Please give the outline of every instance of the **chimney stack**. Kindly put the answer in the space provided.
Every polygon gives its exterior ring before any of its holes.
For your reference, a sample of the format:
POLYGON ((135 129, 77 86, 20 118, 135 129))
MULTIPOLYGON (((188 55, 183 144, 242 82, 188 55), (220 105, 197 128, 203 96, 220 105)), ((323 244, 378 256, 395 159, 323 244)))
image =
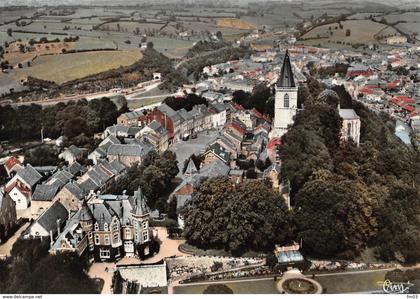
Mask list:
POLYGON ((57 219, 57 235, 60 235, 61 234, 60 223, 60 219, 57 219))
POLYGON ((51 229, 50 232, 50 247, 52 247, 54 242, 52 241, 54 241, 53 238, 53 233, 51 229))

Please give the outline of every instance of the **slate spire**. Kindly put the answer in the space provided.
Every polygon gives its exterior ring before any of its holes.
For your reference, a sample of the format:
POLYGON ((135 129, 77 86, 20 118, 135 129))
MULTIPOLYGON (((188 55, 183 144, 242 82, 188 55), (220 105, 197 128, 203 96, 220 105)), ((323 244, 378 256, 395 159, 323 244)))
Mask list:
POLYGON ((288 50, 286 50, 286 51, 280 75, 276 85, 278 86, 276 87, 296 87, 293 73, 289 55, 288 50))

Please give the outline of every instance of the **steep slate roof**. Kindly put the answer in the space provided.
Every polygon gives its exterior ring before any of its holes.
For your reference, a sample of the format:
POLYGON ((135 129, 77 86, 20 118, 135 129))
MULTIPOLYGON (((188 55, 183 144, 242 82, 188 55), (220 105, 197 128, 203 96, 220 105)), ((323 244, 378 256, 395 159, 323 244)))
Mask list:
POLYGON ((79 219, 82 221, 88 221, 93 220, 93 215, 86 203, 85 201, 82 205, 82 207, 79 213, 79 219))
POLYGON ((69 215, 67 210, 66 209, 59 201, 55 201, 54 204, 41 215, 36 222, 40 225, 48 232, 52 231, 54 235, 57 231, 57 219, 60 219, 60 223, 63 225, 67 220, 69 215))
POLYGON ((123 114, 122 116, 126 116, 129 119, 134 119, 140 117, 144 115, 141 111, 134 111, 136 110, 129 112, 123 114))
POLYGON ((40 184, 38 185, 37 185, 35 190, 32 196, 32 201, 51 201, 57 193, 59 189, 59 187, 55 185, 52 185, 40 184))
POLYGON ((211 163, 204 166, 200 169, 200 175, 209 178, 214 178, 227 176, 230 170, 230 167, 226 165, 226 164, 219 160, 216 160, 211 163))
POLYGON ((63 187, 66 189, 78 199, 81 200, 84 196, 84 191, 77 185, 71 182, 69 182, 63 187))
POLYGON ((81 148, 80 150, 77 146, 71 145, 71 146, 67 148, 64 152, 68 152, 74 156, 78 156, 82 153, 81 148))
POLYGON ((190 175, 198 172, 197 167, 196 168, 194 161, 193 163, 193 159, 190 159, 187 166, 186 171, 185 169, 184 175, 190 175))
POLYGON ((121 144, 120 140, 116 137, 112 135, 109 136, 102 141, 99 145, 99 147, 104 147, 108 148, 110 144, 121 144))
POLYGON ((17 171, 17 175, 26 183, 32 188, 32 187, 42 179, 42 175, 29 164, 27 164, 26 167, 17 171))
POLYGON ((360 118, 353 109, 339 109, 339 114, 341 118, 346 119, 360 119, 360 118))
POLYGON ((146 198, 142 192, 140 188, 138 190, 134 192, 134 194, 132 198, 133 206, 132 213, 135 215, 145 215, 150 213, 150 209, 147 205, 146 200, 146 198))
POLYGON ((290 57, 289 56, 288 51, 286 51, 280 75, 278 80, 276 84, 279 87, 296 87, 294 79, 294 77, 290 61, 290 57))
POLYGON ((83 166, 76 161, 77 162, 75 162, 66 168, 66 170, 74 176, 75 175, 80 172, 82 172, 86 169, 83 166))
POLYGON ((59 188, 61 188, 68 182, 73 178, 73 175, 69 172, 65 170, 62 170, 55 173, 47 180, 46 184, 50 186, 55 186, 59 188))
POLYGON ((161 123, 155 120, 154 120, 146 126, 150 128, 150 129, 157 133, 157 134, 164 135, 168 132, 167 131, 161 124, 161 123))
POLYGON ((82 189, 85 194, 87 194, 91 191, 97 190, 100 186, 95 183, 92 179, 89 178, 84 181, 78 184, 80 188, 81 189, 82 189))
POLYGON ((212 152, 216 155, 222 159, 226 162, 230 161, 230 153, 222 146, 218 143, 214 143, 208 148, 204 155, 205 155, 210 152, 212 152))
POLYGON ((143 146, 136 144, 112 144, 108 149, 107 155, 108 154, 109 155, 118 156, 116 155, 125 156, 130 156, 141 157, 147 154, 147 153, 143 146))

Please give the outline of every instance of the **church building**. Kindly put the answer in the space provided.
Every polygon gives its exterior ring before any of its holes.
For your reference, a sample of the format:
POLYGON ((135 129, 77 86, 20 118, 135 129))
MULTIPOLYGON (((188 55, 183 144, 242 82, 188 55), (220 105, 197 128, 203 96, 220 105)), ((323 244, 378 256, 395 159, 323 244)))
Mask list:
POLYGON ((297 112, 297 102, 298 88, 296 84, 292 68, 288 51, 286 51, 280 75, 278 80, 275 86, 275 106, 274 127, 270 134, 270 138, 278 138, 282 136, 287 132, 289 127, 293 124, 295 116, 297 112))

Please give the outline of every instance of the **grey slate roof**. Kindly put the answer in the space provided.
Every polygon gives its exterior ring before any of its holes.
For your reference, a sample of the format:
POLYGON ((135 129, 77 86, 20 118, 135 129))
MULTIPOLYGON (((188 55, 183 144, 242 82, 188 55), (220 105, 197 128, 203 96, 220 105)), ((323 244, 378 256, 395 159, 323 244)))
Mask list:
POLYGON ((74 145, 72 145, 66 149, 65 152, 68 152, 74 156, 78 156, 82 153, 81 149, 80 149, 76 146, 74 145))
POLYGON ((198 172, 197 167, 196 168, 195 164, 191 158, 188 163, 187 167, 184 173, 184 175, 190 175, 198 172))
POLYGON ((55 185, 52 185, 40 184, 38 185, 37 185, 35 190, 32 196, 32 201, 51 201, 57 193, 59 189, 59 187, 55 185))
POLYGON ((292 67, 290 62, 290 58, 288 52, 289 51, 286 51, 280 75, 278 80, 276 84, 277 84, 278 87, 296 87, 293 74, 292 67))
POLYGON ((65 207, 58 201, 55 201, 53 205, 47 210, 42 214, 36 222, 43 227, 46 231, 50 232, 51 231, 52 231, 54 235, 57 231, 57 219, 60 219, 60 223, 63 225, 68 219, 69 214, 65 207))
POLYGON ((152 121, 152 122, 148 124, 148 127, 154 131, 158 134, 160 135, 164 135, 167 134, 167 130, 161 125, 161 123, 155 120, 152 121))
POLYGON ((230 167, 226 165, 226 164, 219 160, 216 160, 211 163, 203 166, 200 170, 200 175, 209 178, 214 178, 227 176, 230 170, 230 167))
POLYGON ((138 144, 112 144, 108 149, 107 155, 108 153, 108 155, 117 156, 117 155, 124 156, 131 156, 140 157, 144 156, 148 153, 148 149, 138 144))
POLYGON ((65 170, 62 170, 55 173, 47 180, 46 184, 52 186, 56 186, 59 188, 61 188, 68 182, 73 178, 73 175, 69 172, 65 170))
POLYGON ((91 191, 93 191, 97 190, 100 186, 95 183, 92 179, 88 178, 88 179, 78 184, 80 188, 81 189, 82 189, 85 194, 87 194, 91 191))
POLYGON ((112 144, 121 144, 121 143, 118 138, 112 135, 111 135, 109 136, 102 141, 99 145, 99 147, 104 147, 104 145, 107 149, 109 145, 112 144))
POLYGON ((134 119, 144 115, 141 111, 134 111, 136 110, 122 114, 125 116, 129 119, 134 119))
POLYGON ((80 164, 77 161, 75 162, 66 168, 66 170, 74 176, 75 175, 79 173, 84 172, 85 168, 80 164))
POLYGON ((77 184, 70 182, 63 187, 65 188, 78 199, 81 200, 84 196, 85 192, 84 194, 83 188, 82 190, 77 184))
POLYGON ((146 200, 146 198, 140 188, 138 190, 134 192, 134 194, 132 198, 133 206, 132 213, 136 215, 145 215, 150 213, 150 209, 147 205, 146 200))
POLYGON ((88 207, 86 203, 84 202, 81 209, 79 213, 79 219, 82 221, 88 221, 93 220, 93 215, 91 211, 88 207))
POLYGON ((223 147, 218 143, 214 143, 207 149, 206 153, 207 152, 211 151, 212 152, 227 162, 230 161, 230 153, 226 151, 224 147, 223 147))
POLYGON ((346 119, 360 119, 360 118, 353 109, 339 109, 339 114, 341 118, 346 119))
POLYGON ((25 167, 25 168, 20 169, 17 171, 17 175, 28 184, 31 188, 42 179, 42 175, 37 171, 29 164, 28 163, 25 167))
POLYGON ((126 166, 122 163, 117 160, 114 160, 109 163, 109 164, 112 168, 112 171, 116 171, 117 173, 121 173, 124 169, 125 171, 126 166))

